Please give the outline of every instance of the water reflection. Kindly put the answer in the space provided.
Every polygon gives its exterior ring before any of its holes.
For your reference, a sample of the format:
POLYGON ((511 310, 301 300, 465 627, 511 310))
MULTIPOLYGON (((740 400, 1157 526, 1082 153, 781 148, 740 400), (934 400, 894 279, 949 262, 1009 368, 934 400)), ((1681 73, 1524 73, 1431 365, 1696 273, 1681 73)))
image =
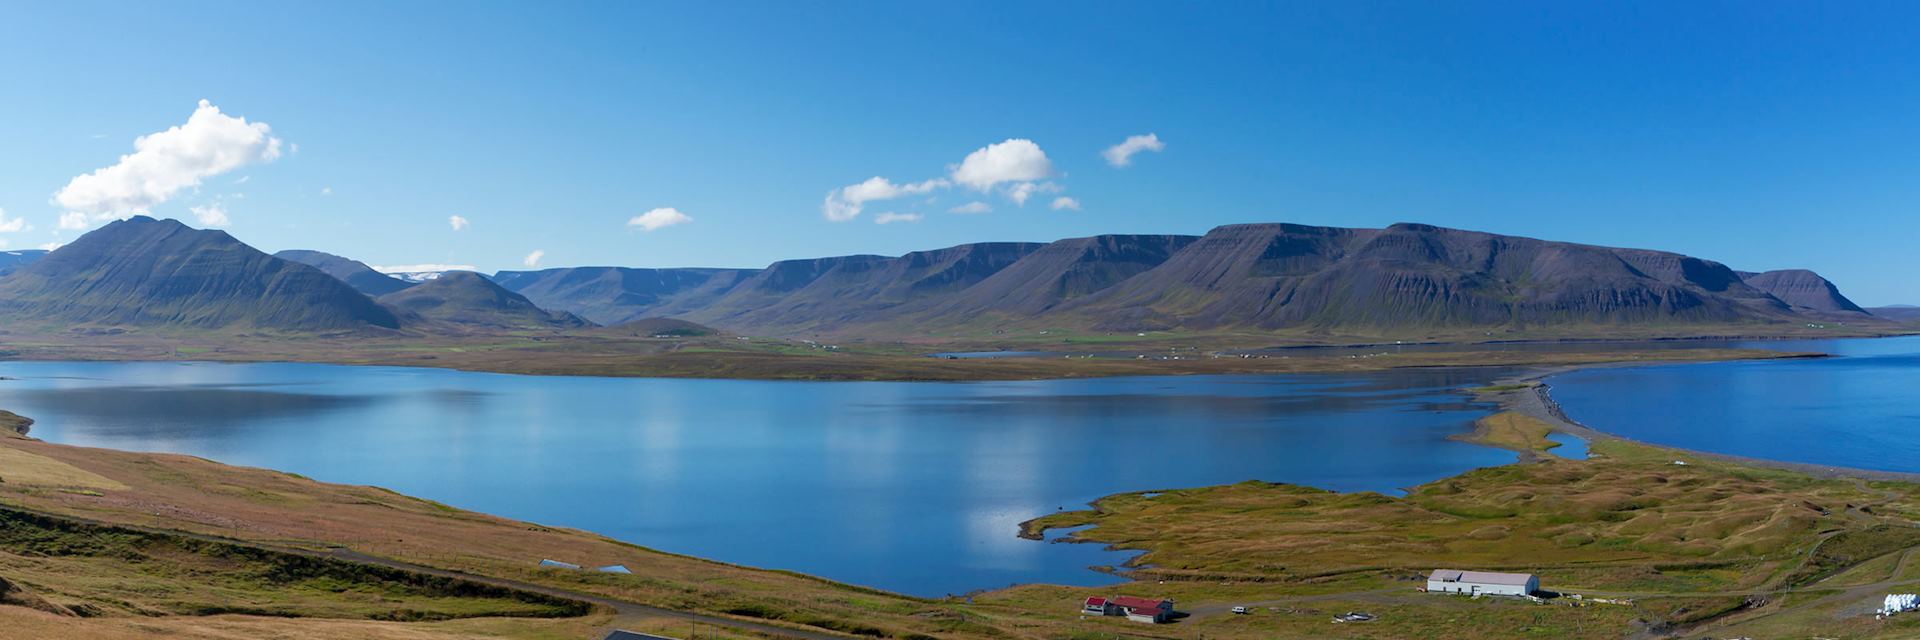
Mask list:
POLYGON ((196 454, 231 463, 287 470, 329 481, 379 485, 458 506, 556 525, 583 528, 651 547, 745 564, 796 570, 914 594, 939 595, 1022 582, 1103 584, 1117 579, 1085 567, 1122 564, 1130 556, 1093 545, 1048 544, 1015 538, 1018 522, 1120 491, 1263 480, 1296 482, 1340 490, 1394 491, 1475 467, 1510 462, 1513 454, 1447 440, 1487 411, 1456 391, 1506 375, 1502 370, 1423 370, 1348 376, 1181 377, 972 383, 840 383, 527 377, 421 369, 284 364, 0 363, 0 406, 38 419, 34 435, 58 442, 196 454))

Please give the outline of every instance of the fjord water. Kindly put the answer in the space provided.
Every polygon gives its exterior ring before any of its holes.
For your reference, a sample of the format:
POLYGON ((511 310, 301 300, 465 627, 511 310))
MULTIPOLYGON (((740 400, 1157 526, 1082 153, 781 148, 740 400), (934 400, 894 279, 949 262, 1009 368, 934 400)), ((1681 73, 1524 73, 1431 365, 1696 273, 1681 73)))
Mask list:
POLYGON ((1580 370, 1547 378, 1551 395, 1570 418, 1600 430, 1651 443, 1756 458, 1889 471, 1920 472, 1920 337, 1747 343, 1740 345, 1789 351, 1827 353, 1836 357, 1817 359, 1686 364, 1580 370))
MULTIPOLYGON (((1491 408, 1467 402, 1457 389, 1489 382, 1500 370, 1423 370, 1348 376, 1184 377, 965 383, 881 383, 532 377, 411 368, 281 364, 8 362, 1 364, 0 407, 37 419, 32 435, 54 442, 132 450, 188 453, 224 462, 295 472, 324 481, 376 485, 470 509, 548 524, 581 528, 657 549, 755 566, 793 570, 917 595, 943 595, 1024 582, 1099 584, 1117 580, 1087 567, 1120 564, 1133 555, 1082 544, 1049 544, 1016 538, 1018 522, 1115 492, 1188 487, 1255 479, 1301 483, 1332 489, 1392 492, 1473 468, 1512 462, 1513 454, 1447 440, 1491 408)), ((529 564, 546 553, 528 548, 529 564)))

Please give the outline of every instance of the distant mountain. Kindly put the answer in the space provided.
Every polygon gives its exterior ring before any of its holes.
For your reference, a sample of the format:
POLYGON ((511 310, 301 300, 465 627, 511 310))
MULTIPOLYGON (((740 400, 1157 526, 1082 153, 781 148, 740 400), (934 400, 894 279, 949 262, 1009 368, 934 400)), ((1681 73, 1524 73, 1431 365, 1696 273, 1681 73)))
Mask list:
POLYGON ((380 303, 408 313, 415 314, 427 321, 471 329, 492 330, 560 329, 586 327, 588 323, 569 313, 544 311, 525 297, 501 287, 480 274, 462 271, 449 271, 434 279, 378 298, 380 303))
POLYGON ((0 252, 0 277, 10 274, 18 269, 34 262, 45 256, 49 252, 44 250, 21 250, 17 251, 6 251, 0 252))
POLYGON ((471 271, 466 268, 435 268, 431 269, 411 268, 398 268, 388 267, 383 270, 377 270, 381 273, 409 284, 417 284, 435 279, 447 273, 458 271, 471 271))
POLYGON ((250 329, 296 331, 325 331, 399 327, 397 316, 345 284, 312 267, 266 255, 219 231, 195 230, 177 221, 138 216, 97 229, 0 279, 0 315, 15 323, 250 329))
POLYGON ((524 296, 542 308, 567 311, 598 324, 613 326, 641 318, 705 307, 759 270, 690 268, 654 269, 614 267, 574 267, 527 271, 501 271, 492 276, 495 283, 524 296))
POLYGON ((344 282, 366 295, 376 297, 408 288, 414 284, 377 271, 365 264, 348 258, 313 250, 285 250, 272 254, 276 257, 312 266, 344 282))
POLYGON ((1866 309, 1871 315, 1890 320, 1902 322, 1920 321, 1920 306, 1910 305, 1890 305, 1882 307, 1875 307, 1866 309))
POLYGON ((598 334, 631 337, 642 337, 677 338, 710 336, 719 333, 716 329, 688 321, 668 318, 644 318, 629 322, 596 330, 598 334))
POLYGON ((912 316, 911 311, 962 292, 1045 246, 1037 243, 980 243, 890 257, 865 255, 778 262, 757 273, 706 306, 674 315, 714 326, 751 328, 760 333, 808 333, 903 321, 912 316))
POLYGON ((1719 263, 1667 252, 1601 247, 1409 224, 1363 229, 1278 224, 1220 226, 1204 236, 1096 236, 1046 244, 986 243, 890 257, 856 256, 776 262, 705 306, 664 314, 741 332, 780 335, 907 336, 939 331, 986 331, 1017 327, 1060 327, 1107 331, 1182 330, 1295 331, 1357 335, 1393 335, 1445 329, 1762 324, 1797 323, 1852 307, 1836 289, 1815 297, 1832 285, 1815 276, 1754 274, 1757 280, 1793 300, 1783 300, 1719 263))
POLYGON ((1841 294, 1834 284, 1810 270, 1798 269, 1788 269, 1763 272, 1738 272, 1744 282, 1767 293, 1796 308, 1828 313, 1866 313, 1863 309, 1841 294))

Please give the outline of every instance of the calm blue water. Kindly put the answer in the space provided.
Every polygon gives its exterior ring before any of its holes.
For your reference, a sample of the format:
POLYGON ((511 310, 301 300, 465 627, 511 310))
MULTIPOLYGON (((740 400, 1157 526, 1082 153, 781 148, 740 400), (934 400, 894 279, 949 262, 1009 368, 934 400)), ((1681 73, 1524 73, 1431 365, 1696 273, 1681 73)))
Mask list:
POLYGON ((1642 441, 1699 450, 1770 459, 1881 470, 1920 472, 1920 337, 1759 344, 1772 348, 1830 353, 1839 357, 1816 360, 1691 364, 1577 371, 1548 378, 1551 394, 1570 417, 1589 426, 1642 441))
POLYGON ((1340 490, 1390 491, 1513 459, 1510 453, 1445 440, 1488 411, 1453 391, 1497 378, 1500 370, 1428 370, 1353 376, 1194 377, 975 383, 876 383, 530 377, 407 368, 282 364, 0 362, 0 406, 37 419, 33 434, 50 441, 122 449, 188 453, 230 463, 291 471, 326 481, 377 485, 470 509, 597 532, 664 550, 757 566, 789 569, 912 594, 939 595, 1025 582, 1100 584, 1115 580, 1085 568, 1123 563, 1130 555, 1077 544, 1049 544, 1016 538, 1017 522, 1116 492, 1206 485, 1256 479, 1302 483, 1340 490))

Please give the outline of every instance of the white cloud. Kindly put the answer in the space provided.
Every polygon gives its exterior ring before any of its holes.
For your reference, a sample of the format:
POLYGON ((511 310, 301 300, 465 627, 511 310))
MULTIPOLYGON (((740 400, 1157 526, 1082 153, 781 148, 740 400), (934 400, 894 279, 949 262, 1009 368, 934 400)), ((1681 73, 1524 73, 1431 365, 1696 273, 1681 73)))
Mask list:
POLYGON ((204 179, 252 164, 270 162, 280 157, 282 141, 270 135, 270 125, 225 115, 209 102, 203 99, 185 124, 135 139, 135 152, 121 156, 118 163, 74 178, 54 196, 53 201, 70 214, 83 214, 78 227, 70 227, 68 215, 62 215, 62 228, 84 228, 91 222, 145 212, 183 190, 199 186, 204 179))
POLYGON ((671 207, 663 207, 650 210, 640 215, 632 217, 627 221, 626 226, 630 228, 638 228, 645 232, 649 232, 670 226, 688 223, 692 221, 691 217, 671 207))
POLYGON ((916 213, 906 213, 884 212, 875 216, 874 221, 877 224, 888 224, 896 222, 917 222, 923 219, 922 214, 916 213))
POLYGON ((86 214, 79 212, 67 212, 60 215, 57 226, 62 230, 84 230, 92 223, 86 214))
POLYGON ((533 268, 537 268, 540 262, 543 258, 545 254, 544 250, 534 250, 523 259, 523 263, 526 267, 533 268))
POLYGON ((191 212, 202 227, 222 227, 230 225, 230 221, 223 203, 215 202, 207 205, 190 207, 191 212))
POLYGON ((330 186, 321 188, 319 194, 322 196, 330 196, 334 193, 330 186))
POLYGON ((974 201, 948 209, 949 213, 964 214, 975 214, 991 212, 993 207, 984 202, 978 201, 974 201))
POLYGON ((1037 183, 1033 182, 1024 182, 1013 184, 1006 188, 1006 195, 1018 206, 1022 206, 1034 193, 1059 193, 1065 189, 1059 185, 1050 181, 1037 183))
POLYGON ((39 249, 47 251, 52 251, 59 248, 66 243, 55 241, 51 241, 38 246, 39 249))
POLYGON ((1081 210, 1081 204, 1077 199, 1063 196, 1054 199, 1049 207, 1054 210, 1066 210, 1068 209, 1077 211, 1081 210))
POLYGON ((412 264, 381 266, 370 265, 373 269, 382 273, 398 274, 435 273, 449 271, 476 271, 475 265, 456 264, 443 264, 428 263, 424 264, 412 264))
POLYGON ((31 230, 32 227, 26 223, 25 219, 19 218, 9 218, 5 210, 0 208, 0 233, 13 233, 31 230))
POLYGON ((1013 138, 978 149, 966 156, 961 163, 953 167, 951 175, 954 182, 982 191, 1004 183, 1018 183, 1042 180, 1054 175, 1053 166, 1041 148, 1030 139, 1013 138))
POLYGON ((937 178, 916 183, 896 184, 883 177, 876 176, 862 182, 830 191, 823 202, 822 211, 828 220, 838 222, 850 221, 858 216, 867 202, 894 199, 902 196, 924 194, 937 189, 948 187, 951 183, 944 179, 937 178))
POLYGON ((251 175, 246 175, 248 176, 243 176, 234 181, 234 185, 243 184, 249 183, 252 177, 251 175))
POLYGON ((459 215, 452 215, 447 219, 451 229, 457 232, 466 229, 469 225, 469 220, 459 215))
POLYGON ((1110 147, 1103 152, 1103 156, 1112 167, 1125 167, 1130 165, 1132 156, 1143 151, 1161 152, 1164 148, 1164 144, 1154 132, 1147 134, 1130 136, 1120 143, 1110 147))

